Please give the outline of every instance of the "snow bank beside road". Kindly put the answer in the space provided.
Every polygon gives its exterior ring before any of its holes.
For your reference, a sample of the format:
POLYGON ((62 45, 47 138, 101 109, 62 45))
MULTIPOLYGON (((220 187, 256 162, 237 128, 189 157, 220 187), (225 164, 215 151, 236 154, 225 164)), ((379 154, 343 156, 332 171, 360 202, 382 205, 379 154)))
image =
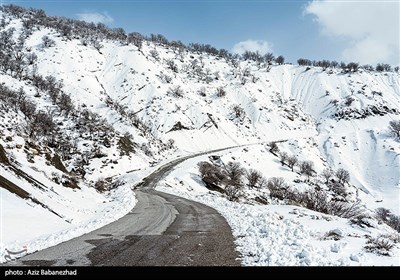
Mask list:
MULTIPOLYGON (((56 221, 61 220, 51 216, 47 210, 34 208, 30 211, 23 211, 24 215, 28 215, 32 212, 32 219, 28 219, 24 218, 23 221, 25 228, 36 228, 35 232, 27 231, 9 232, 12 230, 18 230, 20 221, 19 212, 15 211, 14 213, 0 214, 3 218, 1 230, 3 238, 7 236, 12 239, 2 240, 0 246, 0 261, 1 263, 23 256, 23 255, 47 248, 97 229, 114 221, 126 215, 135 205, 137 201, 131 188, 132 184, 125 184, 109 192, 105 197, 105 203, 99 206, 93 215, 89 216, 87 220, 83 221, 76 225, 72 225, 64 222, 56 221), (38 220, 37 212, 42 215, 49 215, 38 220), (9 253, 11 252, 22 252, 17 254, 9 253), (2 227, 7 224, 9 227, 2 227), (41 228, 37 228, 38 223, 41 228), (15 236, 20 237, 15 240, 15 236)), ((2 211, 7 211, 4 209, 12 209, 10 203, 16 201, 6 199, 11 195, 6 190, 0 189, 2 196, 2 211)), ((33 207, 26 204, 25 207, 33 207)))

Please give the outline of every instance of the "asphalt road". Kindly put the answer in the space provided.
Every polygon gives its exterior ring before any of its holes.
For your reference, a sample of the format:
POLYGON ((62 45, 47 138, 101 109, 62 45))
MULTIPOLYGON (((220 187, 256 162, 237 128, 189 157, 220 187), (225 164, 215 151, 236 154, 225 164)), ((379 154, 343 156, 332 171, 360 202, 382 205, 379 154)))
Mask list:
POLYGON ((239 255, 235 250, 231 230, 225 219, 215 210, 202 204, 179 197, 154 190, 155 185, 163 178, 178 164, 189 158, 200 155, 199 154, 179 159, 163 166, 147 177, 135 192, 139 203, 125 216, 120 219, 97 230, 38 252, 33 253, 17 260, 6 264, 13 266, 25 265, 34 266, 171 266, 240 266, 239 255))

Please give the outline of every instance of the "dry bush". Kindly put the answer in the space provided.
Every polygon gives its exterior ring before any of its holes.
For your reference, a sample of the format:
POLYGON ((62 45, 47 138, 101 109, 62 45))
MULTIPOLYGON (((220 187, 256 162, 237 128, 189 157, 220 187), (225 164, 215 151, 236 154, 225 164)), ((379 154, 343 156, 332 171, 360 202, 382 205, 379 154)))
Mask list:
POLYGON ((391 250, 395 245, 393 241, 386 235, 378 235, 380 236, 374 238, 370 237, 365 246, 366 251, 377 254, 379 255, 390 256, 390 252, 391 250))
POLYGON ((224 88, 223 87, 219 87, 218 89, 217 87, 217 91, 216 93, 218 97, 222 97, 226 96, 226 92, 224 88))
POLYGON ((176 85, 178 86, 170 87, 167 92, 168 94, 178 98, 180 98, 184 96, 184 92, 182 88, 180 87, 182 86, 176 85))
POLYGON ((283 178, 279 177, 273 177, 269 179, 267 183, 267 188, 269 189, 271 198, 276 198, 280 200, 287 198, 287 191, 288 187, 283 178))
POLYGON ((212 187, 219 186, 220 186, 222 182, 226 180, 226 175, 219 166, 216 165, 208 162, 203 161, 198 163, 199 173, 200 171, 200 176, 203 182, 207 185, 212 187))
POLYGON ((102 193, 108 190, 108 183, 103 179, 98 179, 95 184, 95 188, 98 192, 102 193))
POLYGON ((241 191, 241 187, 239 186, 227 185, 224 190, 225 190, 225 194, 226 194, 228 199, 231 201, 237 201, 240 196, 241 191))

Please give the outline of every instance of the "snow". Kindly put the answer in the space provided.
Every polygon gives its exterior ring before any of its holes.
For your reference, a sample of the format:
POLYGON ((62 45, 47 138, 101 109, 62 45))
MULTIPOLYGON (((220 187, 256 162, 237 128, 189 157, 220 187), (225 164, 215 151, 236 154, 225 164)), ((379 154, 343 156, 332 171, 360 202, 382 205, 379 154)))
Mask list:
MULTIPOLYGON (((0 263, 16 257, 21 257, 21 254, 8 254, 8 251, 14 252, 18 252, 26 248, 26 253, 30 253, 50 247, 92 231, 119 219, 128 213, 134 206, 137 202, 131 189, 131 184, 124 184, 103 197, 103 203, 94 203, 89 209, 87 203, 91 202, 88 198, 77 202, 85 203, 80 208, 76 208, 69 213, 67 221, 51 213, 42 207, 28 200, 16 199, 15 195, 3 189, 0 189, 1 213, 0 212, 1 223, 0 263)), ((41 200, 44 202, 48 205, 48 201, 41 200)), ((85 195, 85 191, 80 193, 85 195)), ((93 193, 89 195, 93 198, 93 193)), ((68 203, 64 205, 68 208, 68 203)))
MULTIPOLYGON (((385 226, 378 228, 364 228, 351 224, 348 219, 328 215, 291 205, 256 205, 252 203, 232 202, 218 193, 210 191, 204 187, 198 174, 197 163, 208 160, 208 156, 200 156, 186 161, 178 166, 157 186, 157 190, 173 194, 203 203, 214 208, 224 216, 231 227, 237 248, 241 255, 242 264, 248 266, 378 266, 400 266, 400 247, 398 243, 389 256, 382 256, 367 252, 364 248, 368 236, 377 236, 381 234, 393 234, 393 230, 385 226), (339 240, 335 240, 329 237, 332 234, 338 235, 339 240)), ((225 163, 233 158, 237 161, 261 170, 269 176, 283 176, 283 173, 293 173, 281 168, 279 162, 271 163, 268 154, 259 152, 264 147, 256 146, 247 147, 248 152, 243 153, 243 148, 234 149, 212 154, 221 155, 221 160, 225 163), (257 160, 253 160, 256 155, 257 160), (257 165, 253 166, 256 161, 257 165)))
MULTIPOLYGON (((398 73, 380 73, 361 70, 357 73, 343 74, 338 69, 322 71, 319 67, 308 68, 294 65, 273 65, 269 71, 253 62, 243 60, 236 68, 224 59, 204 54, 185 52, 180 59, 175 50, 149 42, 144 43, 141 51, 134 46, 104 40, 101 52, 89 46, 83 46, 78 39, 65 40, 49 28, 38 28, 27 40, 25 45, 38 55, 37 70, 41 76, 53 75, 64 84, 63 91, 70 95, 78 110, 88 109, 102 116, 121 135, 127 132, 133 136, 136 151, 123 157, 114 142, 109 148, 99 145, 106 158, 92 158, 84 169, 87 173, 79 185, 81 189, 69 189, 53 182, 52 175, 62 176, 63 172, 50 165, 43 154, 33 156, 34 164, 26 158, 33 152, 16 148, 16 144, 24 146, 26 141, 17 128, 26 121, 22 115, 3 108, 0 115, 0 143, 22 171, 36 179, 46 187, 40 189, 19 178, 4 166, 0 166, 0 175, 13 182, 60 216, 28 200, 24 200, 1 188, 2 215, 0 261, 4 261, 5 249, 18 251, 26 245, 29 252, 47 247, 92 230, 121 217, 135 205, 135 199, 130 188, 153 170, 175 157, 213 149, 246 145, 247 151, 241 147, 223 153, 225 161, 238 160, 247 168, 257 169, 267 177, 281 177, 290 183, 302 177, 279 163, 279 159, 268 152, 267 143, 277 140, 280 150, 296 156, 300 161, 311 160, 318 174, 327 166, 333 169, 344 168, 350 172, 351 195, 363 202, 371 213, 378 207, 387 208, 400 215, 400 143, 388 131, 388 121, 400 119, 398 113, 377 114, 359 119, 334 119, 333 114, 348 109, 366 110, 370 106, 383 106, 400 111, 400 81, 398 73), (148 133, 143 133, 105 101, 111 100, 135 115, 148 127, 148 133), (99 194, 93 187, 96 180, 111 178, 124 184, 109 194, 99 194), (205 81, 186 68, 196 60, 211 72, 209 81, 205 81), (169 88, 179 84, 185 93, 181 99, 167 94, 169 88), (41 39, 46 34, 56 42, 56 46, 45 49, 41 48, 41 39), (241 106, 246 114, 241 120, 235 117, 232 108, 235 104, 241 106), (170 139, 174 140, 176 149, 160 150, 161 140, 164 144, 170 139), (166 66, 165 59, 173 59, 179 68, 178 74, 166 66), (248 68, 255 79, 246 76, 244 85, 238 73, 248 68), (222 86, 228 94, 224 97, 216 97, 216 90, 222 86), (178 121, 188 129, 170 131, 178 121), (159 78, 161 73, 169 75, 173 81, 167 83, 159 78), (148 145, 152 155, 147 155, 139 147, 143 144, 148 145), (160 53, 160 59, 156 60, 150 56, 151 49, 160 53), (348 95, 355 99, 349 107, 345 105, 348 95), (198 95, 198 89, 205 87, 206 97, 198 95), (5 137, 12 137, 12 141, 5 141, 5 137), (381 92, 382 96, 372 93, 381 92)), ((233 203, 210 193, 199 182, 194 160, 190 160, 166 179, 175 187, 175 181, 183 180, 190 190, 165 187, 161 189, 201 201, 219 210, 231 224, 245 265, 336 265, 399 264, 394 257, 378 257, 361 249, 365 241, 365 229, 356 229, 349 225, 347 220, 331 217, 332 221, 327 222, 324 215, 307 210, 285 205, 249 205, 245 203, 233 203), (318 240, 329 230, 343 233, 342 241, 318 240)), ((55 107, 46 95, 36 96, 36 87, 0 72, 0 81, 15 90, 21 87, 41 111, 50 111, 55 107)), ((57 121, 63 122, 62 131, 76 142, 79 152, 85 152, 96 143, 86 135, 80 135, 73 130, 75 124, 70 119, 54 116, 57 121)), ((13 19, 8 25, 16 28, 18 34, 22 20, 13 19)), ((74 166, 74 160, 63 162, 69 172, 74 166)), ((302 190, 308 188, 306 184, 298 183, 295 188, 302 190)), ((256 194, 249 190, 248 199, 256 194)))

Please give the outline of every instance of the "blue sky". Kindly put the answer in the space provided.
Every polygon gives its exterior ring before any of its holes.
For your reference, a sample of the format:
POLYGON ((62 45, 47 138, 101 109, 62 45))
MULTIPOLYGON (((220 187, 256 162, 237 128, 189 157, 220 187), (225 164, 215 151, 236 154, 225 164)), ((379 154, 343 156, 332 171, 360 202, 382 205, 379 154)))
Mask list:
POLYGON ((49 15, 56 15, 80 19, 102 21, 110 27, 123 27, 127 32, 136 31, 146 35, 152 33, 165 35, 169 40, 180 40, 186 43, 194 42, 208 43, 218 48, 223 48, 233 51, 242 51, 246 49, 258 50, 262 52, 271 51, 276 55, 283 54, 288 62, 294 62, 301 57, 313 59, 331 59, 349 61, 357 61, 363 64, 383 62, 399 65, 399 1, 393 1, 331 1, 304 1, 300 0, 282 1, 254 0, 256 1, 220 0, 130 1, 79 1, 75 0, 63 1, 36 1, 0 1, 4 3, 12 3, 28 7, 41 8, 49 15))

